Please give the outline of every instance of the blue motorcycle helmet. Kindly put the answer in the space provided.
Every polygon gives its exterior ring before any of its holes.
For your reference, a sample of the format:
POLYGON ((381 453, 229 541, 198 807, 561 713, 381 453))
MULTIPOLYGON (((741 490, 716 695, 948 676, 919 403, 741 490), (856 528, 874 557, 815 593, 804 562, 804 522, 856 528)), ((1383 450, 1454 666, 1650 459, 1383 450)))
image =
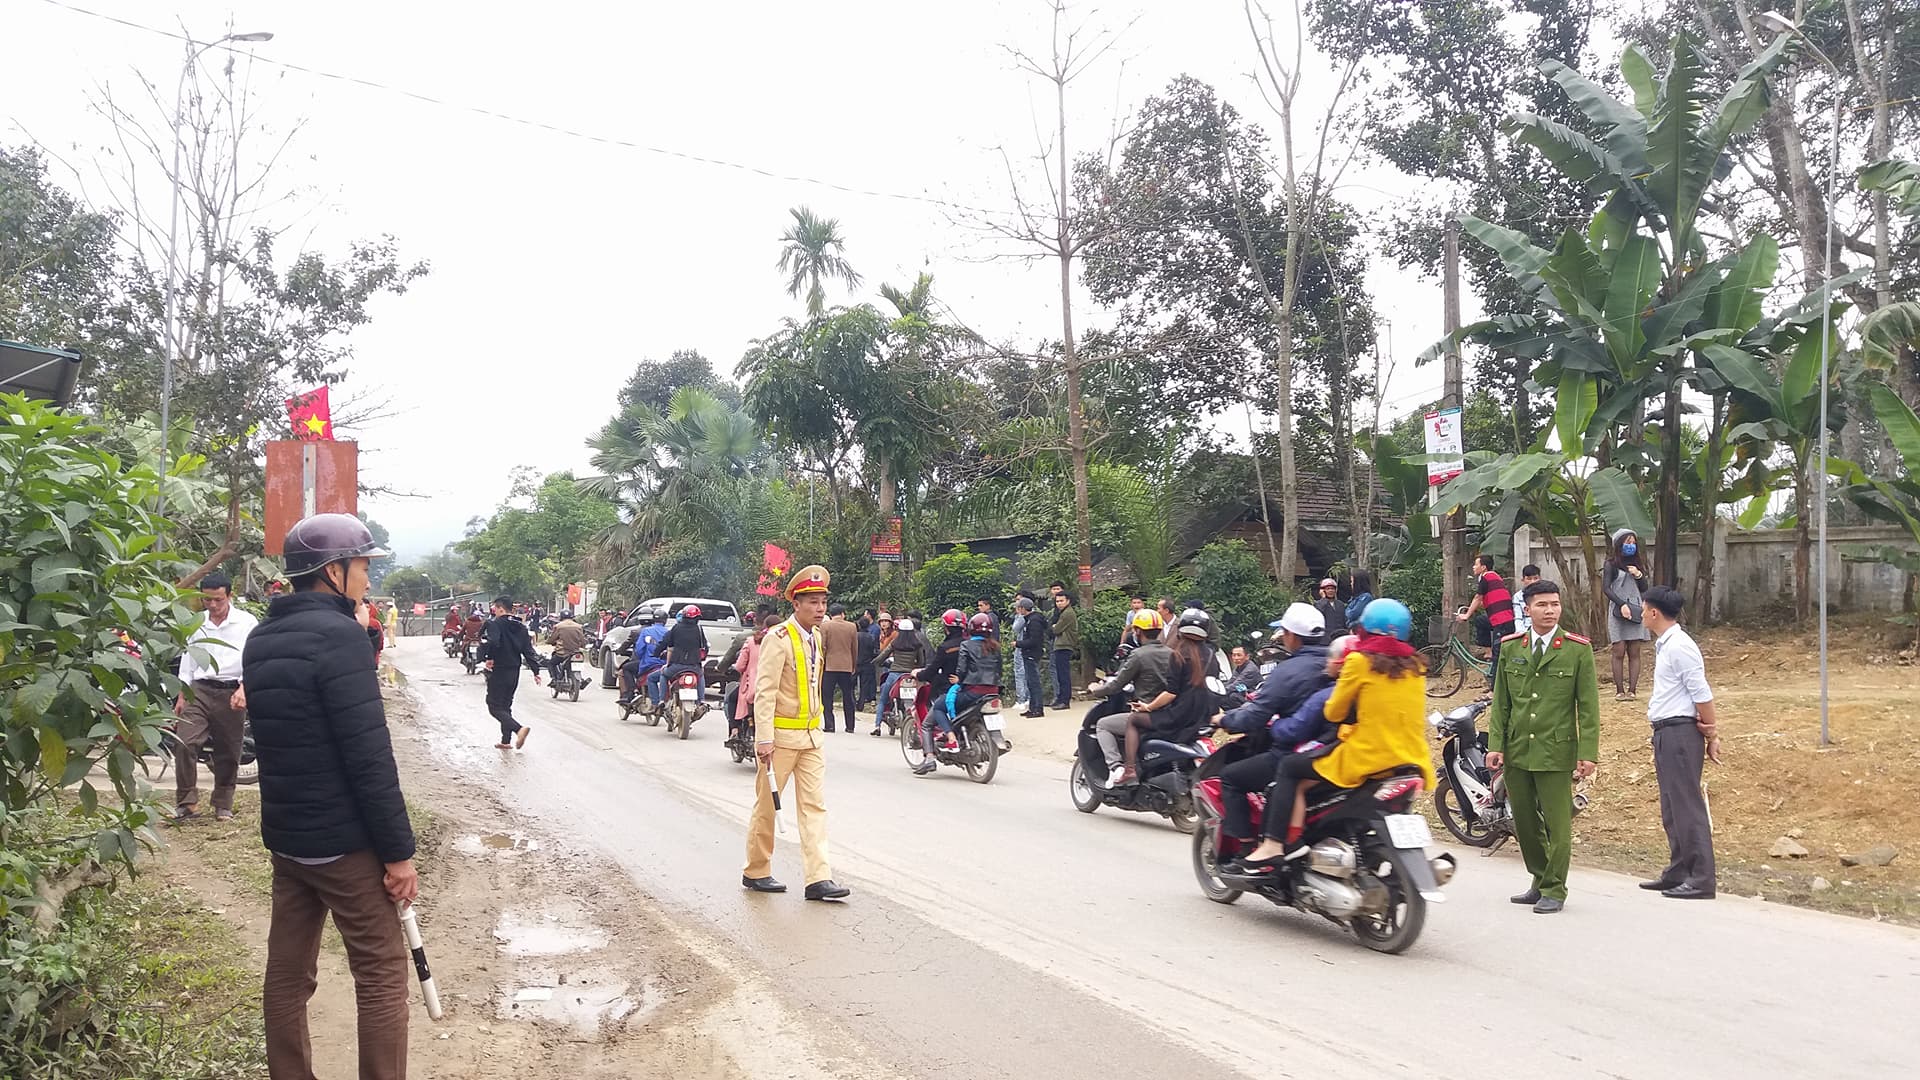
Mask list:
POLYGON ((1404 603, 1390 598, 1380 598, 1370 602, 1362 612, 1360 626, 1369 633, 1390 636, 1402 641, 1410 640, 1412 625, 1411 613, 1404 603))

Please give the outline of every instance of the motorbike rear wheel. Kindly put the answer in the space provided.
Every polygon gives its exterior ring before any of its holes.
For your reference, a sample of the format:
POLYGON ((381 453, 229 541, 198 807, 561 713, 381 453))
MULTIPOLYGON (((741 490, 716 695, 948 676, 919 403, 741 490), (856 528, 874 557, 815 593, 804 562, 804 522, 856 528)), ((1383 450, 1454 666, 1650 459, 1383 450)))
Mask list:
POLYGON ((966 733, 971 746, 972 756, 963 765, 971 781, 980 784, 990 783, 996 773, 999 754, 998 742, 982 722, 976 720, 968 723, 966 733))
POLYGON ((1220 824, 1219 819, 1202 809, 1200 823, 1192 832, 1192 861, 1196 878, 1205 897, 1217 903, 1233 904, 1243 895, 1243 891, 1229 886, 1216 875, 1216 837, 1220 824))
POLYGON ((1100 792, 1094 788, 1082 761, 1076 756, 1069 777, 1069 793, 1075 808, 1084 813, 1092 813, 1099 809, 1103 801, 1100 792))
POLYGON ((1481 848, 1494 847, 1500 837, 1486 822, 1469 816, 1464 805, 1465 795, 1444 775, 1438 781, 1434 795, 1434 803, 1436 814, 1447 831, 1462 843, 1481 848))
POLYGON ((675 730, 679 739, 685 741, 689 736, 692 719, 692 711, 683 703, 677 703, 676 710, 675 730))
POLYGON ((1190 795, 1177 796, 1174 805, 1168 815, 1170 821, 1176 829, 1184 834, 1195 834, 1198 829, 1198 822, 1193 800, 1190 795))
POLYGON ((580 694, 580 690, 577 685, 570 691, 570 701, 578 703, 580 694))
POLYGON ((1420 651, 1428 667, 1426 687, 1427 696, 1435 698, 1450 698, 1459 691, 1465 680, 1465 668, 1453 654, 1449 645, 1445 642, 1427 646, 1420 651))
POLYGON ((1363 849, 1361 856, 1363 865, 1372 867, 1389 890, 1390 897, 1387 909, 1376 915, 1356 915, 1348 922, 1358 940, 1370 949, 1389 954, 1400 954, 1412 945, 1423 929, 1427 901, 1412 884, 1411 859, 1425 859, 1424 853, 1379 845, 1363 849))

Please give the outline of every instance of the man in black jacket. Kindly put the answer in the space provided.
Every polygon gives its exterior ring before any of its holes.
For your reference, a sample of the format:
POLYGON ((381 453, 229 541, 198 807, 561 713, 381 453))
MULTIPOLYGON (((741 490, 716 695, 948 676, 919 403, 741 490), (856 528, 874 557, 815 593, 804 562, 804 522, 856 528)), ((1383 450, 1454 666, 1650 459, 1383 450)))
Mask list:
POLYGON ((304 519, 289 531, 285 544, 286 571, 296 591, 273 599, 267 619, 247 637, 242 666, 258 760, 262 839, 271 856, 273 879, 263 1003, 269 1072, 275 1077, 314 1076, 306 1007, 315 989, 321 933, 329 913, 339 930, 356 983, 360 1077, 386 1080, 406 1074, 409 984, 407 952, 393 904, 411 902, 416 895, 415 844, 393 757, 369 636, 353 614, 367 590, 369 559, 387 555, 362 522, 349 514, 325 514, 304 519))
POLYGON ((1040 656, 1047 652, 1048 622, 1037 613, 1035 600, 1023 595, 1016 601, 1016 608, 1021 618, 1022 633, 1018 642, 1019 659, 1024 668, 1024 679, 1030 695, 1030 707, 1022 716, 1032 718, 1044 716, 1040 656))
POLYGON ((512 714, 512 703, 518 688, 520 665, 523 660, 533 673, 535 683, 539 686, 541 662, 525 625, 511 615, 513 604, 511 597, 499 596, 492 603, 493 618, 484 629, 481 654, 487 674, 486 704, 489 712, 501 725, 501 737, 497 749, 517 749, 523 746, 532 728, 517 721, 512 714))

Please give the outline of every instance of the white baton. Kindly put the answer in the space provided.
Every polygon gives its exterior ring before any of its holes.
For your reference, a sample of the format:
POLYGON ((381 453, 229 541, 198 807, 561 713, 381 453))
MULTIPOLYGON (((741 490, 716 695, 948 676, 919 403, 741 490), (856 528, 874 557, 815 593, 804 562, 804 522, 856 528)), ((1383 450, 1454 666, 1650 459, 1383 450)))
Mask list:
POLYGON ((430 1018, 436 1021, 442 1018, 443 1010, 434 980, 429 967, 413 906, 409 903, 402 902, 397 905, 399 917, 422 990, 430 1018))

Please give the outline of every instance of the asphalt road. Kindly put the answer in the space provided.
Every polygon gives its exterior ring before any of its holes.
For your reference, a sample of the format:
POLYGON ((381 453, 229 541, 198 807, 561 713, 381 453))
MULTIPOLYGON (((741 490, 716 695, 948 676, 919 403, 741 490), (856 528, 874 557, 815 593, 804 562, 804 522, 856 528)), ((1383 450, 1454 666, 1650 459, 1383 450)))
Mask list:
POLYGON ((1084 816, 1069 803, 1065 761, 1019 748, 1024 736, 1058 740, 1062 725, 1008 731, 1017 748, 986 787, 949 768, 925 779, 910 776, 896 740, 836 733, 828 751, 828 794, 834 874, 855 893, 843 906, 804 903, 790 796, 774 869, 795 891, 776 897, 747 894, 737 887, 755 773, 727 756, 717 708, 682 743, 659 728, 619 723, 612 693, 592 686, 578 703, 556 701, 524 679, 517 713, 535 729, 524 752, 492 750, 499 731, 482 707, 483 687, 424 638, 405 639, 387 655, 408 674, 437 756, 518 806, 598 847, 689 929, 768 978, 790 1007, 815 1014, 849 1050, 840 1075, 1076 1078, 1121 1074, 1354 1077, 1390 1074, 1452 1077, 1911 1076, 1920 993, 1920 932, 1733 897, 1683 904, 1644 893, 1622 875, 1574 869, 1567 911, 1545 918, 1505 900, 1527 884, 1516 858, 1468 854, 1414 949, 1398 957, 1373 954, 1329 922, 1246 897, 1230 908, 1206 901, 1191 875, 1188 841, 1161 819, 1106 809, 1084 816))

